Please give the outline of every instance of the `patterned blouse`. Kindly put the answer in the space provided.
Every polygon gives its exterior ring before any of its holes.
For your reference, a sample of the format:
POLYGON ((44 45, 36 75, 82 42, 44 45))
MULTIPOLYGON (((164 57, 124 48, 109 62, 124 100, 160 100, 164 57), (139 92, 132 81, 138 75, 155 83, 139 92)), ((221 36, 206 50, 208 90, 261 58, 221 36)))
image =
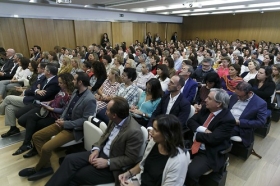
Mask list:
POLYGON ((124 83, 120 84, 120 85, 116 95, 124 98, 128 101, 129 106, 136 105, 137 105, 138 101, 138 88, 135 84, 131 84, 131 85, 127 87, 126 88, 125 83, 124 83))
MULTIPOLYGON (((111 83, 107 78, 102 85, 102 91, 101 89, 102 95, 108 96, 112 96, 111 97, 116 95, 117 92, 120 85, 120 83, 116 82, 112 84, 111 83)), ((108 102, 101 101, 97 101, 97 112, 98 112, 107 106, 108 102)))

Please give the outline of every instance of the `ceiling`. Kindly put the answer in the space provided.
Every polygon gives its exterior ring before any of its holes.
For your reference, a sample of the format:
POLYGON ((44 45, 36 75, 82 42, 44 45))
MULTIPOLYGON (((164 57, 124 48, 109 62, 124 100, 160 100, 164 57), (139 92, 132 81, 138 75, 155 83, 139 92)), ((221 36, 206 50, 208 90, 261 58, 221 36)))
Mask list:
MULTIPOLYGON (((197 16, 201 15, 222 14, 234 14, 252 12, 257 12, 264 13, 270 11, 280 11, 280 0, 171 0, 106 0, 73 0, 71 4, 56 4, 56 0, 12 0, 10 1, 25 3, 37 3, 45 5, 63 6, 80 7, 88 9, 100 9, 124 11, 139 12, 145 12, 155 14, 173 15, 180 16, 197 16)), ((71 1, 71 0, 59 0, 62 1, 71 1)))

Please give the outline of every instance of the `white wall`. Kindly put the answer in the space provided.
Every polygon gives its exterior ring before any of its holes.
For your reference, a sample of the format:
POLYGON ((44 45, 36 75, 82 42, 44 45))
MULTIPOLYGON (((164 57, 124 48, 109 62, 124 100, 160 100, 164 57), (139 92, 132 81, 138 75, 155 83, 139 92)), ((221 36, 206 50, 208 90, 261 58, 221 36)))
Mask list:
POLYGON ((56 19, 79 20, 109 21, 113 22, 115 21, 150 22, 160 22, 179 23, 183 23, 183 17, 175 16, 160 15, 141 13, 135 13, 120 11, 116 11, 100 10, 83 8, 75 7, 68 7, 57 5, 58 6, 48 5, 43 6, 39 4, 19 4, 0 2, 0 17, 14 17, 14 15, 18 15, 18 17, 23 18, 35 18, 56 19), (120 18, 120 14, 123 14, 124 16, 120 18))

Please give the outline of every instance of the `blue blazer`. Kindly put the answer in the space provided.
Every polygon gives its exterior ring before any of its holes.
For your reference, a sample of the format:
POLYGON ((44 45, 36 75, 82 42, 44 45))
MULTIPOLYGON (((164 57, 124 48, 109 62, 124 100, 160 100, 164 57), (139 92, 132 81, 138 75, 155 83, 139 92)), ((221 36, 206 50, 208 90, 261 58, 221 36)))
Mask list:
MULTIPOLYGON (((173 115, 177 116, 181 123, 183 129, 186 129, 186 122, 188 118, 190 111, 190 104, 188 100, 180 93, 180 94, 175 102, 172 107, 169 114, 173 114, 173 115)), ((161 114, 165 114, 167 109, 168 104, 170 99, 170 94, 165 94, 162 98, 156 109, 153 113, 151 117, 147 126, 148 127, 152 127, 152 123, 153 121, 156 117, 157 116, 161 114)))
POLYGON ((195 97, 197 92, 198 86, 197 82, 195 81, 191 78, 189 78, 183 89, 183 94, 186 99, 191 103, 194 101, 195 97))
MULTIPOLYGON (((261 98, 255 94, 254 94, 250 101, 240 116, 239 121, 240 121, 240 125, 235 125, 234 130, 235 132, 239 132, 240 136, 245 147, 247 147, 253 142, 254 138, 254 129, 257 128, 262 127, 265 125, 267 116, 267 103, 261 98)), ((229 108, 230 110, 238 100, 237 94, 233 94, 230 99, 229 108)))
POLYGON ((47 77, 43 76, 32 85, 32 87, 24 92, 24 98, 23 100, 24 104, 29 104, 33 103, 34 100, 47 101, 54 99, 55 95, 60 91, 60 87, 58 85, 58 77, 56 76, 51 79, 44 87, 44 84, 46 80, 46 78, 47 77), (35 89, 46 90, 46 94, 43 96, 41 96, 37 94, 35 96, 35 89))

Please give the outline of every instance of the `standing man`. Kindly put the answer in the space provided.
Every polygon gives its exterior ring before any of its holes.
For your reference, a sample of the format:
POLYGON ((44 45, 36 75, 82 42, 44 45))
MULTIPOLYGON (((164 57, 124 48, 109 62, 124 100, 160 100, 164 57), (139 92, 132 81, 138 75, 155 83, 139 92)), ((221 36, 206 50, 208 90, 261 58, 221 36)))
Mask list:
POLYGON ((230 146, 230 141, 231 133, 236 122, 229 109, 228 108, 229 100, 229 96, 225 90, 219 89, 211 89, 209 94, 206 100, 206 107, 204 107, 196 114, 188 120, 187 124, 190 129, 194 132, 194 141, 191 149, 193 157, 193 161, 189 164, 188 171, 186 181, 188 186, 197 185, 199 181, 200 176, 206 172, 212 169, 214 172, 218 172, 224 165, 226 161, 227 156, 219 152, 226 149, 230 146))
MULTIPOLYGON (((57 148, 70 141, 74 140, 79 141, 83 136, 83 131, 73 130, 78 127, 82 127, 84 122, 88 119, 89 116, 95 116, 96 112, 96 101, 90 90, 88 89, 89 83, 89 78, 87 74, 83 72, 78 72, 74 77, 73 83, 76 89, 73 93, 71 98, 67 106, 59 119, 53 124, 37 132, 33 136, 33 142, 40 156, 39 162, 37 163, 35 167, 22 169, 19 173, 19 176, 24 177, 28 177, 28 181, 34 181, 42 178, 52 174, 53 170, 51 166, 50 160, 53 150, 57 148), (53 135, 55 138, 51 139, 53 135)), ((33 152, 30 157, 36 155, 33 152)))
POLYGON ((171 39, 173 42, 174 43, 178 42, 177 41, 177 32, 174 32, 174 33, 171 38, 171 39))
POLYGON ((145 42, 150 48, 152 41, 152 37, 150 32, 148 32, 146 38, 145 37, 145 42))
POLYGON ((114 182, 119 185, 118 175, 123 172, 122 167, 136 164, 141 158, 139 155, 141 147, 143 143, 143 135, 139 125, 129 114, 129 106, 126 99, 119 97, 115 97, 108 103, 106 113, 110 120, 107 129, 95 146, 89 151, 67 155, 60 167, 46 185, 47 186, 76 185, 94 185, 114 182))

